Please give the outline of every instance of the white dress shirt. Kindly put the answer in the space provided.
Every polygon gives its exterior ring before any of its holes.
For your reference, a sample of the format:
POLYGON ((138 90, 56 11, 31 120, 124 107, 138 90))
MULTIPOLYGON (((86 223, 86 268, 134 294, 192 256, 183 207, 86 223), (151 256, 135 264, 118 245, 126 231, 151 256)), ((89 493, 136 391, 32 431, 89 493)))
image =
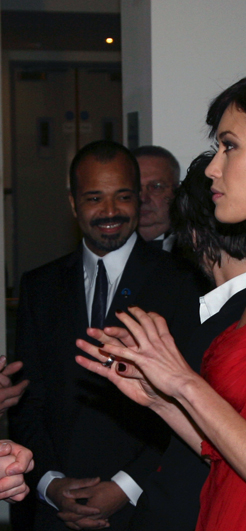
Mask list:
POLYGON ((118 249, 107 254, 102 258, 90 251, 83 240, 83 257, 84 277, 84 281, 88 320, 90 326, 91 320, 91 314, 95 288, 97 273, 97 263, 100 258, 103 260, 106 271, 108 283, 108 291, 106 313, 108 312, 122 275, 124 269, 128 259, 136 242, 137 234, 134 232, 124 245, 118 249))
MULTIPOLYGON (((137 239, 137 234, 134 232, 124 245, 118 249, 107 254, 102 258, 106 270, 108 282, 108 292, 106 313, 108 312, 122 275, 123 271, 137 239)), ((92 252, 86 245, 83 239, 83 257, 84 277, 85 293, 89 326, 91 321, 91 315, 97 272, 97 263, 100 257, 92 252)), ((120 471, 111 478, 125 493, 133 505, 137 504, 138 499, 142 492, 142 490, 139 486, 125 471, 120 471)), ((53 479, 57 477, 60 478, 65 477, 62 473, 54 471, 48 471, 40 480, 37 487, 39 497, 44 500, 58 510, 58 509, 46 495, 47 488, 53 479)))
POLYGON ((173 246, 176 239, 176 235, 173 233, 168 234, 167 238, 166 236, 165 238, 165 233, 161 234, 161 235, 154 239, 154 241, 162 240, 163 241, 162 246, 162 250, 164 250, 170 252, 171 252, 173 246))
POLYGON ((201 324, 218 312, 219 312, 223 305, 234 295, 246 287, 246 273, 237 276, 224 283, 200 298, 200 318, 201 324))

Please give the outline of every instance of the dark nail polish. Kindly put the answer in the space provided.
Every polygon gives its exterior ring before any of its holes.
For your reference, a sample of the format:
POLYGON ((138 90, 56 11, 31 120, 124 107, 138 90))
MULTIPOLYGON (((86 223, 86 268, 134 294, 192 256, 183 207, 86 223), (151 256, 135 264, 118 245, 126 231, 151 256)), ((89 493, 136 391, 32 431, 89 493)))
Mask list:
POLYGON ((117 308, 116 313, 123 313, 123 310, 119 309, 118 310, 117 308))
POLYGON ((120 372, 124 372, 126 369, 127 368, 125 364, 120 362, 119 364, 118 362, 118 371, 120 372))

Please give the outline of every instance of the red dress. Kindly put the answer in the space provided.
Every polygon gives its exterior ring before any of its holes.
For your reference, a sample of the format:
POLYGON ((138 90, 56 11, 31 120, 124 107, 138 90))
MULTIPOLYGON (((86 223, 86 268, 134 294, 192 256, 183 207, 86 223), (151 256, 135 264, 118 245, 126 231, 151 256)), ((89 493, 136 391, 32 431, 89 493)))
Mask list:
MULTIPOLYGON (((246 531, 246 483, 229 465, 218 452, 209 442, 203 441, 202 446, 202 455, 209 455, 211 459, 211 471, 202 489, 200 498, 201 508, 197 524, 196 531, 246 531)), ((236 329, 237 323, 235 323, 215 339, 205 354, 203 359, 201 373, 205 380, 246 419, 246 326, 236 329)))

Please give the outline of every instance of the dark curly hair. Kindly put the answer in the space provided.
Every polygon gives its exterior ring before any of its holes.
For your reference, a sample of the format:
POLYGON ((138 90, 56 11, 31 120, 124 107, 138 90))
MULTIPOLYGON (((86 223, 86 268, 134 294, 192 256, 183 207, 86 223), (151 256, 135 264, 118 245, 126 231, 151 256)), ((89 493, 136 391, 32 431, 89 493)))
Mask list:
POLYGON ((184 250, 193 251, 196 260, 201 264, 204 260, 204 256, 214 263, 221 264, 221 251, 223 250, 228 254, 236 259, 241 260, 246 257, 246 222, 242 222, 235 224, 228 224, 217 221, 214 215, 214 210, 215 206, 211 197, 211 180, 205 176, 205 170, 215 155, 215 151, 209 151, 201 154, 192 162, 187 172, 187 176, 176 191, 175 197, 170 210, 171 223, 173 230, 178 234, 178 244, 182 246, 184 250))

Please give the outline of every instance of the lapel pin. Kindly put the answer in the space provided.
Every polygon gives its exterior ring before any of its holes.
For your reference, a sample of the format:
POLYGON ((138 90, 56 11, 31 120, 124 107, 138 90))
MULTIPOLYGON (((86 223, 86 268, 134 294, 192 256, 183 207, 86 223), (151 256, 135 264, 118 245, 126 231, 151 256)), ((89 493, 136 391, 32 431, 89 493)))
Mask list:
POLYGON ((121 293, 125 298, 129 297, 131 294, 131 290, 128 288, 124 288, 121 293))

